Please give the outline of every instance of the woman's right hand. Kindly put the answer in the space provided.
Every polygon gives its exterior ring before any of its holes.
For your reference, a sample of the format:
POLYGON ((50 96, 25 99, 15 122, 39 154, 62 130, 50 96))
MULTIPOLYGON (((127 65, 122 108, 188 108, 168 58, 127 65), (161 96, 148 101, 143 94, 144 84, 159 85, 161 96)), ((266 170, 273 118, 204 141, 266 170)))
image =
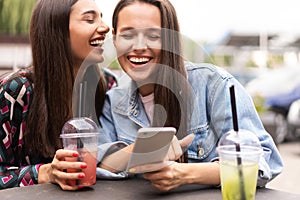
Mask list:
POLYGON ((81 179, 85 177, 85 175, 81 170, 87 167, 87 164, 83 162, 73 162, 77 160, 78 155, 79 155, 77 151, 71 150, 60 149, 58 150, 57 150, 53 160, 52 163, 42 165, 39 170, 38 181, 40 183, 49 183, 49 182, 57 184, 64 190, 76 190, 81 188, 81 186, 77 186, 76 184, 76 180, 81 179), (72 171, 72 173, 67 173, 67 169, 72 171))
POLYGON ((190 134, 186 136, 183 139, 179 140, 178 140, 176 136, 173 136, 173 138, 168 151, 167 155, 165 159, 167 161, 174 161, 180 158, 180 156, 185 152, 183 151, 187 150, 188 145, 192 142, 195 136, 194 134, 190 134))

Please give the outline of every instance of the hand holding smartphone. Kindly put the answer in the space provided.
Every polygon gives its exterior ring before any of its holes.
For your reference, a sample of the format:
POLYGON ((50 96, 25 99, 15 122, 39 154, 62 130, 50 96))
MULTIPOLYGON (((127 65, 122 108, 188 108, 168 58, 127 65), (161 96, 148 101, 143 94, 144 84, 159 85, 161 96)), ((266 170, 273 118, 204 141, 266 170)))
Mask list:
POLYGON ((158 170, 157 168, 161 168, 165 166, 164 161, 167 154, 174 135, 176 134, 176 129, 172 127, 152 127, 148 128, 143 128, 139 129, 137 138, 136 138, 132 153, 127 166, 127 171, 133 173, 141 173, 158 170), (147 165, 150 164, 155 164, 156 167, 149 167, 148 170, 133 172, 129 169, 135 168, 134 167, 143 165, 147 165))

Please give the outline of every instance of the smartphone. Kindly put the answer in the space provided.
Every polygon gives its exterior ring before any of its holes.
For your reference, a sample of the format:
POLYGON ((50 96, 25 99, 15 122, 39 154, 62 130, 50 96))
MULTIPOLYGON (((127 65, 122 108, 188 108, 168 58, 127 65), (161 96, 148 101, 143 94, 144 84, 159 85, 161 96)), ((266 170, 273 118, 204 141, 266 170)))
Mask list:
POLYGON ((138 130, 138 134, 134 145, 132 153, 127 166, 127 171, 133 167, 146 164, 157 163, 163 162, 167 154, 174 135, 176 134, 176 129, 172 127, 150 127, 148 128, 142 128, 138 130))

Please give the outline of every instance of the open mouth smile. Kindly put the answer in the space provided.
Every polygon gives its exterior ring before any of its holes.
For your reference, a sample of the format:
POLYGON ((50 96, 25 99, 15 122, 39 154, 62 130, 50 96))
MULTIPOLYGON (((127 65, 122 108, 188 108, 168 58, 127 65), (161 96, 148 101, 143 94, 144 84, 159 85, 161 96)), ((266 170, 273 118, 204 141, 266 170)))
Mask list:
POLYGON ((101 46, 104 44, 104 40, 100 39, 97 39, 90 41, 90 45, 94 47, 101 46))
POLYGON ((138 65, 142 65, 146 64, 152 60, 152 59, 151 57, 143 56, 129 56, 127 57, 129 61, 133 64, 138 65))

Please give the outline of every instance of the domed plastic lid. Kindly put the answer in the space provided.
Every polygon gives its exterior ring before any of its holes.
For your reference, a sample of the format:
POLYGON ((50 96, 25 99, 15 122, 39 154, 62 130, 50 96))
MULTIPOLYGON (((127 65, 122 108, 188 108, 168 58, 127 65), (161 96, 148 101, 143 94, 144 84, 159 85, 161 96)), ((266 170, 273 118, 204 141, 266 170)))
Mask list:
POLYGON ((99 132, 98 128, 95 122, 89 118, 85 117, 81 117, 79 118, 73 118, 66 122, 63 127, 62 130, 62 135, 66 134, 83 133, 92 133, 94 134, 99 132))
POLYGON ((259 140, 257 136, 251 132, 247 130, 242 129, 237 132, 233 130, 230 131, 223 135, 220 140, 218 144, 219 148, 221 146, 226 146, 240 144, 240 146, 249 146, 254 147, 261 148, 261 146, 259 140))

